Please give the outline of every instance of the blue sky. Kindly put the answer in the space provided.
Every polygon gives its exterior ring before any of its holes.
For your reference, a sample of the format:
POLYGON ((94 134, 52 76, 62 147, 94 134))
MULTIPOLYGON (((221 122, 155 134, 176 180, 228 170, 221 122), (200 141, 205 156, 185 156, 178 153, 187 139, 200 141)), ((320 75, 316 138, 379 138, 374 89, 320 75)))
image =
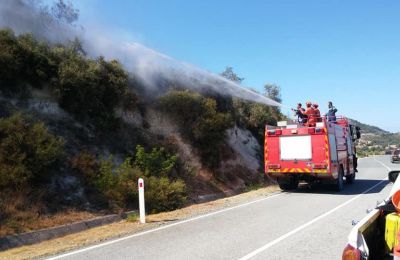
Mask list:
POLYGON ((315 101, 320 104, 322 112, 326 111, 326 102, 331 99, 340 113, 366 123, 376 125, 393 132, 400 132, 400 1, 386 0, 377 1, 365 0, 342 1, 328 0, 275 0, 230 1, 148 0, 104 1, 88 0, 82 1, 74 0, 74 4, 80 11, 80 24, 94 24, 107 30, 117 32, 122 39, 138 42, 165 54, 216 73, 223 71, 226 66, 232 66, 238 75, 245 78, 243 85, 251 87, 260 91, 265 83, 274 83, 281 86, 284 106, 295 106, 296 102, 315 101))

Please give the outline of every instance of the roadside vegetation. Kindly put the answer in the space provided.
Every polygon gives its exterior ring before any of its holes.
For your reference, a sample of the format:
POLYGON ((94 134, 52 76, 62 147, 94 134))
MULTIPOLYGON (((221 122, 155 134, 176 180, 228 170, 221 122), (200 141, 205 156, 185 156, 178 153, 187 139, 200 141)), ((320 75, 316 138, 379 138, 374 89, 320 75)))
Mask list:
POLYGON ((31 34, 24 34, 16 36, 11 29, 0 30, 0 90, 3 95, 24 98, 30 98, 33 89, 46 89, 58 102, 61 108, 72 114, 78 121, 91 123, 101 130, 107 130, 118 125, 118 119, 115 115, 115 110, 119 107, 123 107, 126 111, 135 109, 136 96, 128 88, 128 75, 123 69, 120 63, 115 60, 107 61, 102 57, 92 59, 85 56, 85 52, 77 39, 66 45, 59 45, 51 46, 45 42, 36 40, 31 34))
POLYGON ((212 168, 218 167, 221 160, 221 156, 227 128, 233 127, 233 121, 230 113, 222 112, 217 110, 217 103, 215 99, 210 97, 205 97, 199 94, 183 90, 185 91, 172 91, 161 97, 159 101, 161 109, 167 112, 175 121, 180 128, 184 136, 196 147, 201 151, 202 163, 212 168))
MULTIPOLYGON (((124 121, 123 115, 139 115, 144 118, 149 107, 170 118, 179 130, 179 134, 199 158, 204 171, 214 173, 221 171, 221 162, 235 157, 226 142, 227 130, 235 126, 250 130, 262 145, 264 124, 274 124, 283 117, 279 109, 215 94, 201 94, 186 90, 184 85, 177 89, 171 86, 163 95, 150 100, 141 92, 143 88, 136 80, 132 79, 117 60, 107 60, 103 57, 89 58, 78 39, 62 44, 53 44, 37 39, 31 34, 16 35, 11 29, 3 28, 0 33, 0 235, 12 234, 62 223, 87 217, 137 208, 137 178, 145 178, 146 209, 150 212, 173 210, 191 202, 199 182, 192 167, 181 160, 178 155, 180 148, 166 137, 152 133, 146 120, 134 126, 124 121), (45 117, 32 110, 28 103, 34 99, 35 92, 43 93, 69 115, 69 119, 45 117)), ((274 85, 266 85, 264 94, 280 102, 280 88, 274 85)), ((221 75, 237 82, 243 80, 228 67, 221 75)), ((210 179, 210 189, 215 190, 223 180, 210 179)))
POLYGON ((186 187, 184 182, 180 179, 176 177, 178 156, 167 153, 163 148, 153 148, 150 152, 146 152, 142 146, 138 145, 136 148, 136 154, 135 159, 127 157, 123 163, 116 165, 111 158, 97 160, 94 156, 87 152, 83 152, 71 159, 72 169, 82 176, 85 182, 86 186, 90 188, 91 192, 97 195, 96 198, 101 200, 113 209, 117 211, 127 207, 136 208, 138 199, 137 179, 143 177, 146 184, 145 194, 146 198, 146 205, 149 212, 155 212, 171 210, 175 209, 183 205, 186 201, 186 187))

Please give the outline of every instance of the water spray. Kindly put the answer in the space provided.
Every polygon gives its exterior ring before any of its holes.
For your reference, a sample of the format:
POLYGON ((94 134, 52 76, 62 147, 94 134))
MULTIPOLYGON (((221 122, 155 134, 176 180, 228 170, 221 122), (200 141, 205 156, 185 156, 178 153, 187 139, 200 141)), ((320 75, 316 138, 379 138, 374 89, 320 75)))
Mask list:
MULTIPOLYGON (((100 33, 92 28, 86 28, 84 29, 80 26, 75 26, 50 19, 52 14, 44 12, 46 7, 42 5, 40 0, 36 1, 12 0, 2 0, 0 3, 0 27, 11 27, 17 34, 28 33, 32 33, 40 39, 45 39, 53 43, 66 42, 77 37, 82 41, 84 49, 88 51, 89 56, 96 57, 101 55, 106 57, 106 59, 118 59, 124 66, 126 70, 142 81, 149 93, 162 94, 162 89, 157 81, 159 78, 177 82, 186 88, 198 92, 206 92, 211 90, 222 95, 228 96, 273 106, 284 107, 278 102, 237 84, 216 74, 197 67, 193 65, 177 60, 146 47, 138 43, 129 43, 125 41, 119 41, 114 38, 105 36, 108 33, 100 33)), ((74 11, 73 6, 69 9, 74 11)))

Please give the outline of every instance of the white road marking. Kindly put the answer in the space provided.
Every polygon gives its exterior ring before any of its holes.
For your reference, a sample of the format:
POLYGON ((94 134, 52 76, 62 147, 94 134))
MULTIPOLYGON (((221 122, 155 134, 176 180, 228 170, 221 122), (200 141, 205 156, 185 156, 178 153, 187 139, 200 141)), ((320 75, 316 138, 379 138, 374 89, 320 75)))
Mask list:
POLYGON ((185 220, 177 222, 172 224, 161 226, 161 227, 142 232, 134 234, 128 236, 113 240, 103 243, 88 247, 78 250, 63 254, 48 258, 49 260, 58 259, 69 256, 74 255, 91 250, 105 246, 117 243, 131 238, 136 237, 155 232, 173 227, 179 225, 190 222, 208 217, 229 211, 239 208, 267 200, 284 194, 286 193, 279 193, 277 194, 271 195, 261 199, 249 202, 228 208, 195 217, 185 220))
POLYGON ((381 184, 387 181, 388 180, 384 179, 379 182, 362 193, 356 196, 344 203, 332 209, 325 213, 306 223, 287 233, 261 247, 241 258, 238 260, 248 260, 264 251, 280 242, 285 239, 295 234, 311 225, 333 213, 343 207, 349 204, 360 197, 381 184))
POLYGON ((383 166, 389 171, 393 170, 392 169, 384 164, 384 163, 376 159, 376 156, 372 157, 374 158, 374 160, 383 166))
MULTIPOLYGON (((63 254, 48 258, 49 260, 58 259, 88 251, 105 246, 120 242, 131 238, 140 236, 155 232, 173 227, 182 224, 190 222, 215 215, 246 206, 260 202, 285 194, 286 193, 278 193, 261 199, 239 205, 203 215, 192 218, 167 225, 161 227, 138 233, 103 243, 88 247, 78 250, 63 254)), ((248 259, 256 255, 279 242, 305 228, 330 214, 344 206, 350 203, 379 185, 386 180, 383 180, 378 183, 372 187, 365 191, 359 195, 320 216, 313 220, 303 225, 271 242, 267 244, 261 248, 256 250, 242 258, 240 260, 248 259)), ((389 168, 379 161, 374 158, 375 160, 380 163, 386 168, 389 168)), ((358 160, 367 159, 367 157, 361 158, 358 160)))

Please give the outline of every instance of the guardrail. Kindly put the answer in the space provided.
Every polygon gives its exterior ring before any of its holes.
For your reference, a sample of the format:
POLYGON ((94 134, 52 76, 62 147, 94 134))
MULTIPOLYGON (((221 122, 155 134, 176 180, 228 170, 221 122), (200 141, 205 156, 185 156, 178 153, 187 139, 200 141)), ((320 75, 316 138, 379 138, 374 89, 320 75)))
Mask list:
POLYGON ((36 244, 37 243, 48 240, 83 231, 92 228, 116 222, 126 218, 130 214, 138 212, 136 211, 132 211, 119 214, 115 214, 93 218, 93 219, 86 220, 64 225, 30 232, 15 235, 11 235, 0 238, 0 251, 3 251, 9 249, 26 245, 36 244))

